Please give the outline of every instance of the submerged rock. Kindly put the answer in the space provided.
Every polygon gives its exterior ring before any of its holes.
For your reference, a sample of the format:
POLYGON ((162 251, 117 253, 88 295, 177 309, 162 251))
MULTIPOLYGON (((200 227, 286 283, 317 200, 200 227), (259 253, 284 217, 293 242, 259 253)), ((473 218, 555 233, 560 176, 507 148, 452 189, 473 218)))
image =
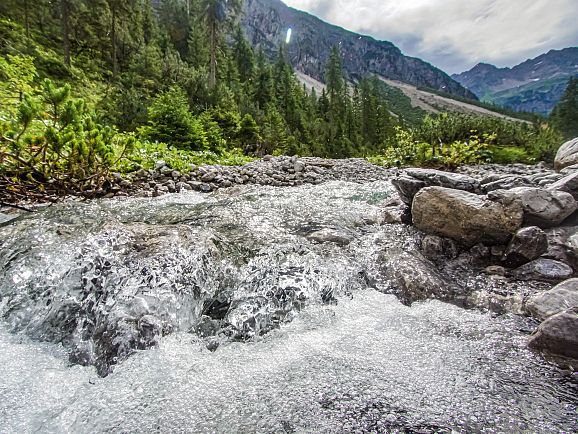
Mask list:
POLYGON ((310 233, 305 237, 309 240, 318 243, 332 243, 336 244, 340 246, 345 246, 353 241, 353 236, 348 232, 344 230, 328 228, 324 228, 317 231, 310 233))
POLYGON ((457 257, 459 253, 458 247, 454 241, 447 238, 443 238, 433 235, 426 235, 421 242, 421 249, 423 254, 430 260, 444 260, 448 258, 453 259, 457 257))
POLYGON ((0 227, 9 223, 18 218, 19 216, 15 214, 5 214, 0 212, 0 227))
POLYGON ((394 287, 394 293, 403 303, 409 305, 413 302, 433 298, 446 301, 450 301, 454 299, 454 295, 458 292, 457 287, 445 279, 437 269, 436 266, 417 251, 407 252, 400 249, 392 249, 381 254, 380 259, 383 263, 386 277, 391 281, 394 287))
POLYGON ((564 281, 550 290, 530 296, 525 305, 526 312, 533 317, 541 321, 568 309, 578 307, 578 279, 575 278, 564 281))
POLYGON ((550 317, 540 325, 535 333, 530 339, 528 344, 531 348, 542 351, 546 351, 555 355, 578 359, 578 308, 575 307, 564 311, 550 317))
POLYGON ((515 201, 504 203, 493 202, 482 196, 462 191, 438 187, 428 187, 420 191, 415 197, 412 208, 413 222, 416 227, 424 232, 450 238, 468 246, 472 246, 479 243, 496 244, 503 244, 508 242, 513 234, 521 227, 523 219, 523 213, 521 205, 515 201))

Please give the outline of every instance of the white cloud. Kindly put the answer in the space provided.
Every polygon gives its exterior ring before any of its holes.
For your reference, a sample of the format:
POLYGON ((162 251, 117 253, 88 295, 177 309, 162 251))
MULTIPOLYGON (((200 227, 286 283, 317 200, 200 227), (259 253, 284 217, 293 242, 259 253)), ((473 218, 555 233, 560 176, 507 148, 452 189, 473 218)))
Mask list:
POLYGON ((576 46, 578 42, 578 7, 575 0, 284 0, 288 5, 310 12, 325 20, 351 30, 371 35, 377 38, 391 41, 398 46, 407 54, 422 58, 451 73, 468 69, 479 62, 493 63, 499 66, 510 66, 553 49, 576 46))

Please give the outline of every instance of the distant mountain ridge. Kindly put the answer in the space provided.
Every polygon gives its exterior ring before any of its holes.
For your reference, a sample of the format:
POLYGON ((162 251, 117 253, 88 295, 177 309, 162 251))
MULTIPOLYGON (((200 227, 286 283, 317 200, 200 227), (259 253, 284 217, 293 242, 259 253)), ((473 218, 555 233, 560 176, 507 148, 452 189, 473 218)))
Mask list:
POLYGON ((368 74, 375 74, 391 80, 396 80, 417 86, 430 88, 460 97, 477 99, 474 94, 441 70, 420 59, 404 56, 397 47, 390 42, 376 40, 370 37, 357 34, 327 23, 307 13, 289 7, 279 0, 245 0, 242 25, 251 43, 255 46, 261 46, 269 56, 273 56, 277 51, 280 44, 285 40, 288 28, 292 28, 292 42, 287 46, 288 54, 295 69, 319 81, 324 81, 325 67, 331 48, 336 45, 340 46, 344 70, 350 80, 356 80, 368 74))
POLYGON ((552 50, 533 59, 528 60, 512 68, 498 68, 493 65, 481 63, 470 70, 462 73, 451 76, 474 93, 482 100, 505 106, 518 111, 526 111, 544 114, 549 114, 563 94, 570 77, 578 75, 578 47, 571 47, 560 50, 552 50))

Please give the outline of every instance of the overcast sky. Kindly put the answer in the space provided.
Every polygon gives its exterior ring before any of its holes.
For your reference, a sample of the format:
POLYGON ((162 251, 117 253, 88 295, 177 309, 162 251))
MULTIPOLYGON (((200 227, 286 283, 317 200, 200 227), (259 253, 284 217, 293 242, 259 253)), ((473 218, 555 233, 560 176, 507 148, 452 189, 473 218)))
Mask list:
POLYGON ((498 66, 512 66, 550 50, 578 45, 578 0, 284 0, 286 4, 311 13, 324 20, 351 30, 393 42, 406 54, 421 58, 450 73, 462 72, 481 62, 492 63, 498 66))

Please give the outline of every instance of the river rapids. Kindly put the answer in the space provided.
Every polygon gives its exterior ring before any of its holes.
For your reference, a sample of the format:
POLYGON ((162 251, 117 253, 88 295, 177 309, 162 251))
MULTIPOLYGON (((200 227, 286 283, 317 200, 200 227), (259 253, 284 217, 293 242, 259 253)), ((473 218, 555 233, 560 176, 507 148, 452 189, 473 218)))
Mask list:
POLYGON ((414 249, 419 235, 409 226, 381 224, 382 205, 394 192, 389 181, 361 184, 336 181, 320 185, 285 188, 242 186, 205 195, 190 192, 151 199, 117 199, 55 205, 0 226, 0 433, 56 432, 117 433, 159 432, 166 433, 278 433, 449 433, 578 432, 578 386, 575 378, 526 348, 526 341, 535 324, 519 316, 471 310, 433 300, 402 304, 382 270, 384 249, 414 249))

